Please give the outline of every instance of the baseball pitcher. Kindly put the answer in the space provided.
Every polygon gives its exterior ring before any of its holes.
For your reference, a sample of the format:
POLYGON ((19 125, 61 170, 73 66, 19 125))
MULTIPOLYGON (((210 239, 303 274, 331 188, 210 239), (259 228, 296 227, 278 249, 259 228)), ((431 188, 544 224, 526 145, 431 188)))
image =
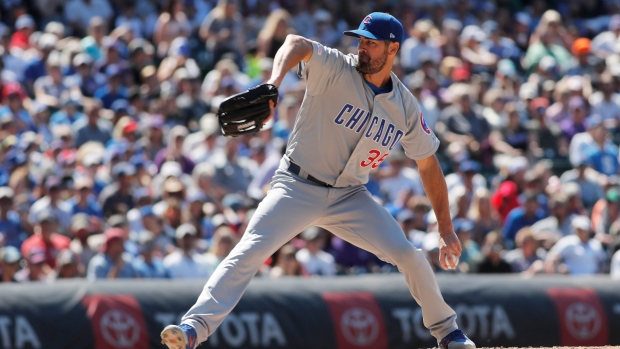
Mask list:
POLYGON ((416 161, 427 194, 436 213, 440 235, 440 263, 444 269, 455 268, 461 253, 461 246, 454 232, 449 211, 446 183, 435 154, 440 142, 424 121, 416 100, 391 70, 404 36, 403 26, 395 17, 384 13, 372 13, 364 18, 358 29, 343 33, 358 38, 358 55, 345 54, 299 36, 289 35, 276 55, 271 78, 268 83, 238 94, 223 102, 218 113, 223 133, 231 136, 257 132, 272 112, 277 100, 277 89, 287 71, 304 62, 303 76, 307 82, 305 95, 285 153, 271 183, 271 189, 254 214, 240 242, 217 268, 206 284, 196 303, 184 316, 180 325, 169 325, 161 332, 162 342, 172 349, 193 349, 212 334, 236 305, 261 264, 283 245, 307 227, 320 226, 347 241, 373 253, 383 260, 395 265, 403 273, 412 295, 422 309, 423 321, 442 349, 473 349, 476 345, 457 328, 455 312, 444 301, 431 268, 421 251, 414 248, 392 216, 379 204, 375 202, 364 186, 371 170, 379 166, 394 147, 401 145, 407 156, 416 161))

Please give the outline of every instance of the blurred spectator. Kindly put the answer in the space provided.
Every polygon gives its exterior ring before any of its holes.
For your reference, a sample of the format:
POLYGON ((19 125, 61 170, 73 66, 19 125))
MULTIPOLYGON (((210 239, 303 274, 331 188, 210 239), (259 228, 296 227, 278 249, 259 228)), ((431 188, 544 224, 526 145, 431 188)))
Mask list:
POLYGON ((68 96, 64 96, 60 101, 58 106, 60 110, 57 111, 51 115, 50 120, 50 124, 51 126, 64 124, 69 125, 73 125, 76 121, 85 117, 83 113, 78 110, 79 104, 80 101, 76 98, 68 96))
POLYGON ((58 41, 57 37, 52 34, 47 33, 42 35, 38 38, 36 48, 38 52, 35 58, 29 61, 26 66, 23 77, 25 88, 28 94, 32 96, 34 82, 39 78, 46 75, 46 64, 49 57, 56 45, 58 41))
POLYGON ((19 268, 19 264, 21 259, 21 255, 18 249, 12 246, 7 246, 5 247, 0 247, 0 282, 6 283, 9 282, 17 282, 15 276, 19 268))
POLYGON ((30 37, 35 30, 35 22, 31 16, 27 14, 21 14, 15 22, 15 27, 16 31, 13 35, 11 39, 10 46, 7 48, 10 50, 19 49, 24 51, 30 48, 30 37))
POLYGON ((533 275, 544 271, 544 263, 545 255, 543 249, 538 248, 538 243, 532 229, 525 227, 518 231, 515 239, 517 248, 506 253, 505 259, 511 266, 513 272, 526 274, 527 275, 533 275))
POLYGON ((59 252, 56 262, 55 278, 59 279, 80 278, 84 276, 84 267, 79 258, 79 256, 68 249, 66 249, 59 252))
POLYGON ((617 187, 612 187, 605 192, 605 197, 600 199, 593 207, 591 216, 592 218, 592 226, 591 228, 595 233, 600 234, 608 235, 612 224, 620 218, 620 193, 617 187))
POLYGON ((322 229, 317 227, 311 227, 304 230, 301 234, 301 238, 305 241, 305 245, 303 248, 296 252, 296 259, 302 266, 307 273, 311 275, 333 276, 336 272, 334 258, 328 253, 322 250, 325 244, 325 236, 322 229))
POLYGON ((36 223, 34 227, 34 234, 25 240, 22 245, 21 248, 22 255, 30 258, 32 251, 30 250, 36 250, 44 255, 44 260, 51 268, 55 267, 57 254, 62 250, 69 248, 70 243, 70 239, 63 235, 57 233, 58 221, 53 212, 49 210, 43 210, 36 215, 36 223))
POLYGON ((112 126, 109 121, 102 118, 101 115, 101 106, 99 102, 94 101, 85 105, 84 112, 87 118, 82 118, 76 121, 72 126, 75 142, 75 146, 79 148, 80 147, 87 142, 93 141, 105 144, 111 139, 112 126))
POLYGON ((121 162, 113 166, 111 173, 115 181, 104 188, 99 197, 100 202, 105 216, 109 216, 115 213, 126 213, 134 207, 133 196, 133 191, 132 184, 135 173, 135 167, 127 162, 121 162))
POLYGON ((66 3, 64 15, 68 22, 72 30, 75 35, 84 35, 88 26, 93 18, 100 18, 104 21, 109 21, 113 15, 113 11, 108 0, 71 0, 66 3))
POLYGON ((24 268, 17 272, 14 277, 19 283, 34 282, 47 282, 52 280, 51 278, 53 271, 48 263, 46 263, 46 253, 39 248, 33 248, 28 250, 27 258, 25 259, 24 268))
POLYGON ((103 218, 103 212, 101 206, 97 201, 95 196, 93 194, 93 181, 88 177, 82 176, 75 179, 73 187, 74 192, 74 196, 67 201, 71 208, 71 214, 75 215, 78 213, 83 213, 98 218, 103 218))
POLYGON ((184 10, 184 1, 180 0, 170 0, 166 2, 167 6, 160 15, 155 25, 155 30, 153 34, 153 40, 157 47, 157 53, 159 57, 164 57, 168 52, 173 40, 178 37, 189 37, 191 34, 191 26, 184 10))
POLYGON ((591 40, 587 38, 577 38, 573 43, 571 47, 571 52, 573 55, 573 59, 567 72, 568 75, 580 75, 578 76, 589 75, 595 73, 594 68, 593 60, 591 58, 591 40))
POLYGON ((557 242, 559 239, 572 233, 571 223, 572 219, 567 207, 568 199, 567 195, 563 192, 552 193, 549 203, 549 207, 551 211, 550 216, 535 223, 531 226, 530 233, 534 234, 538 240, 549 240, 553 243, 557 242))
POLYGON ((158 252, 155 237, 152 233, 146 231, 141 234, 139 238, 140 255, 136 261, 136 266, 140 273, 141 277, 146 278, 168 278, 169 276, 168 270, 164 267, 162 258, 158 252))
POLYGON ((19 249, 26 238, 26 235, 22 226, 21 219, 16 211, 14 211, 13 203, 14 193, 10 187, 0 187, 0 235, 6 246, 12 246, 19 249))
POLYGON ((613 253, 611 260, 610 273, 611 279, 616 280, 620 280, 620 253, 617 251, 620 251, 620 250, 618 250, 613 253))
POLYGON ((530 191, 523 194, 523 202, 521 206, 514 209, 509 213, 504 224, 502 233, 503 235, 504 242, 509 249, 514 248, 514 240, 517 233, 522 227, 530 226, 546 217, 546 215, 540 207, 536 193, 530 191))
POLYGON ((73 88, 78 89, 81 94, 86 97, 93 97, 96 91, 105 85, 106 81, 106 76, 94 70, 93 66, 94 60, 89 54, 83 53, 78 53, 73 59, 72 63, 75 73, 67 77, 67 84, 73 88))
POLYGON ((464 160, 458 164, 455 172, 446 176, 446 182, 449 192, 456 187, 461 186, 465 188, 468 195, 479 189, 487 187, 487 181, 480 173, 482 168, 479 162, 472 160, 464 160))
POLYGON ((600 75, 600 79, 598 83, 598 87, 600 90, 593 92, 589 99, 592 114, 600 115, 605 122, 605 126, 610 126, 617 127, 620 120, 620 96, 615 91, 613 77, 608 73, 606 72, 600 75))
POLYGON ((161 170, 162 166, 165 162, 178 162, 181 166, 183 173, 187 174, 191 174, 195 165, 193 161, 183 154, 183 141, 188 134, 187 127, 178 125, 172 128, 170 131, 166 148, 162 149, 156 156, 154 160, 155 165, 161 170))
POLYGON ((95 91, 93 97, 101 101, 103 109, 111 109, 115 101, 122 100, 126 100, 128 97, 127 89, 123 86, 122 69, 119 65, 113 64, 107 66, 104 72, 107 78, 107 83, 95 91))
POLYGON ((565 119, 560 122, 560 126, 564 134, 570 142, 573 137, 577 134, 582 133, 586 131, 586 125, 587 107, 582 97, 573 96, 569 101, 568 106, 569 118, 565 119))
POLYGON ((597 201, 599 201, 604 195, 602 187, 598 184, 596 175, 588 166, 586 159, 582 159, 576 164, 574 169, 564 172, 561 177, 562 183, 576 183, 580 189, 581 199, 586 209, 590 212, 593 208, 597 201))
POLYGON ((303 266, 296 258, 296 250, 294 246, 290 244, 287 244, 280 248, 276 255, 276 262, 273 268, 269 272, 269 276, 272 278, 276 278, 288 276, 307 276, 306 272, 303 266))
POLYGON ((209 265, 206 259, 196 251, 197 230, 192 224, 181 224, 176 230, 175 237, 179 247, 164 258, 163 263, 171 278, 191 278, 206 279, 211 275, 209 265))
POLYGON ((491 203, 490 192, 485 188, 477 188, 473 193, 472 202, 468 213, 468 217, 474 224, 472 232, 472 239, 480 245, 484 240, 487 234, 500 228, 500 221, 496 211, 493 210, 491 203))
POLYGON ((29 212, 29 216, 28 220, 33 224, 39 221, 38 216, 43 212, 48 212, 52 214, 60 225, 56 228, 62 233, 65 233, 68 229, 71 223, 71 207, 61 197, 62 184, 58 177, 50 176, 44 180, 44 196, 32 204, 29 212))
POLYGON ((401 64, 406 72, 412 72, 420 68, 422 60, 429 60, 437 65, 442 58, 438 39, 439 33, 437 29, 430 20, 422 19, 417 21, 415 25, 410 29, 409 33, 410 37, 404 41, 401 50, 401 64))
POLYGON ((543 16, 536 29, 536 34, 532 41, 534 41, 528 48, 524 60, 524 66, 530 73, 536 65, 537 66, 542 59, 550 56, 556 59, 565 73, 570 62, 570 54, 562 45, 562 39, 558 34, 557 28, 560 24, 561 18, 560 14, 556 11, 552 10, 547 10, 543 16))
POLYGON ((591 49, 593 53, 597 56, 601 58, 605 58, 616 53, 617 46, 616 45, 620 36, 620 15, 616 14, 610 17, 608 31, 604 31, 593 38, 591 44, 591 49))
POLYGON ((500 235, 496 232, 491 232, 486 236, 482 246, 482 250, 484 257, 478 265, 477 272, 486 274, 493 273, 512 273, 512 266, 503 258, 502 254, 504 251, 501 241, 500 235))
POLYGON ((245 51, 245 42, 243 36, 243 32, 241 15, 238 9, 236 0, 218 0, 217 6, 208 14, 201 25, 199 33, 201 39, 206 42, 206 47, 209 52, 212 52, 211 62, 218 62, 227 53, 233 53, 235 60, 239 65, 241 58, 241 53, 245 51))
POLYGON ((290 14, 285 9, 278 9, 270 13, 270 14, 265 21, 265 23, 257 38, 257 56, 261 58, 265 57, 274 58, 277 51, 284 42, 288 34, 293 34, 290 25, 290 14))
POLYGON ((548 254, 545 261, 545 266, 547 273, 559 273, 573 275, 592 275, 604 271, 603 263, 607 262, 607 256, 601 244, 596 240, 590 238, 591 224, 589 219, 584 216, 578 216, 573 219, 572 226, 574 234, 563 238, 555 244, 548 254))
POLYGON ((35 80, 33 87, 35 98, 41 103, 56 110, 60 108, 62 98, 68 95, 70 90, 70 86, 66 78, 62 75, 60 56, 59 52, 55 52, 47 58, 46 65, 47 74, 35 80))
POLYGON ((463 84, 455 84, 450 87, 451 91, 451 95, 455 104, 444 109, 440 118, 437 124, 437 134, 449 143, 454 142, 461 142, 465 144, 476 160, 479 159, 485 151, 489 150, 489 137, 491 130, 489 123, 482 115, 482 108, 474 102, 473 103, 469 93, 468 85, 463 84))
POLYGON ((93 281, 97 279, 137 278, 141 276, 135 260, 133 256, 125 251, 124 243, 125 235, 121 229, 117 228, 111 228, 105 231, 104 236, 105 240, 102 246, 101 251, 90 260, 88 267, 87 276, 89 280, 93 281))
POLYGON ((98 230, 93 227, 87 214, 83 213, 73 215, 71 227, 71 234, 72 240, 70 243, 69 248, 79 259, 83 266, 88 266, 90 261, 97 253, 97 252, 90 242, 89 237, 98 230))

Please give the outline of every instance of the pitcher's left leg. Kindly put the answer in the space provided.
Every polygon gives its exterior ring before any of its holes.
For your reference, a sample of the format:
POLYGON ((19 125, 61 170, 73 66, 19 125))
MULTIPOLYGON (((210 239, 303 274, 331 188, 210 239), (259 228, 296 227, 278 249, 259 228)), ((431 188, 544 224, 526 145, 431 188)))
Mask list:
POLYGON ((457 329, 455 313, 444 301, 432 270, 423 253, 411 244, 396 221, 384 208, 374 201, 365 188, 355 190, 337 189, 342 192, 342 198, 333 200, 334 205, 328 207, 327 218, 321 219, 321 225, 336 235, 347 241, 376 255, 381 259, 394 265, 403 273, 410 291, 422 310, 424 324, 435 338, 440 341, 457 329))

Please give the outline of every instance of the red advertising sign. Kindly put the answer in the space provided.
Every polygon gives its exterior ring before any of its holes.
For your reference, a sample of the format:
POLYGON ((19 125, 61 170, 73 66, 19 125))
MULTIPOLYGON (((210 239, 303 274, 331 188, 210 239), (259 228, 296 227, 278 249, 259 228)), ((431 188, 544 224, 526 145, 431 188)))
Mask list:
POLYGON ((606 314, 599 298, 594 290, 590 289, 560 288, 552 288, 547 291, 555 304, 560 321, 560 345, 565 346, 601 346, 609 344, 609 335, 606 314))
POLYGON ((337 345, 337 349, 388 349, 388 343, 387 334, 382 313, 373 295, 369 293, 323 293, 322 296, 327 303, 335 326, 337 345))
POLYGON ((81 300, 86 309, 87 316, 90 318, 92 327, 95 335, 95 349, 148 349, 149 345, 147 328, 139 305, 133 296, 126 295, 94 295, 85 297, 81 300))

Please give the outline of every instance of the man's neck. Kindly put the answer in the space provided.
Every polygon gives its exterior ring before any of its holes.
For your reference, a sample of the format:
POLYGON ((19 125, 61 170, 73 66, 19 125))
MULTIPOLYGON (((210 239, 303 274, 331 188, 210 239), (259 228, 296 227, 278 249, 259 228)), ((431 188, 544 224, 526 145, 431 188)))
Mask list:
POLYGON ((382 88, 387 87, 389 83, 391 80, 391 71, 384 68, 383 70, 377 73, 373 74, 363 74, 363 78, 370 83, 377 87, 382 88))

